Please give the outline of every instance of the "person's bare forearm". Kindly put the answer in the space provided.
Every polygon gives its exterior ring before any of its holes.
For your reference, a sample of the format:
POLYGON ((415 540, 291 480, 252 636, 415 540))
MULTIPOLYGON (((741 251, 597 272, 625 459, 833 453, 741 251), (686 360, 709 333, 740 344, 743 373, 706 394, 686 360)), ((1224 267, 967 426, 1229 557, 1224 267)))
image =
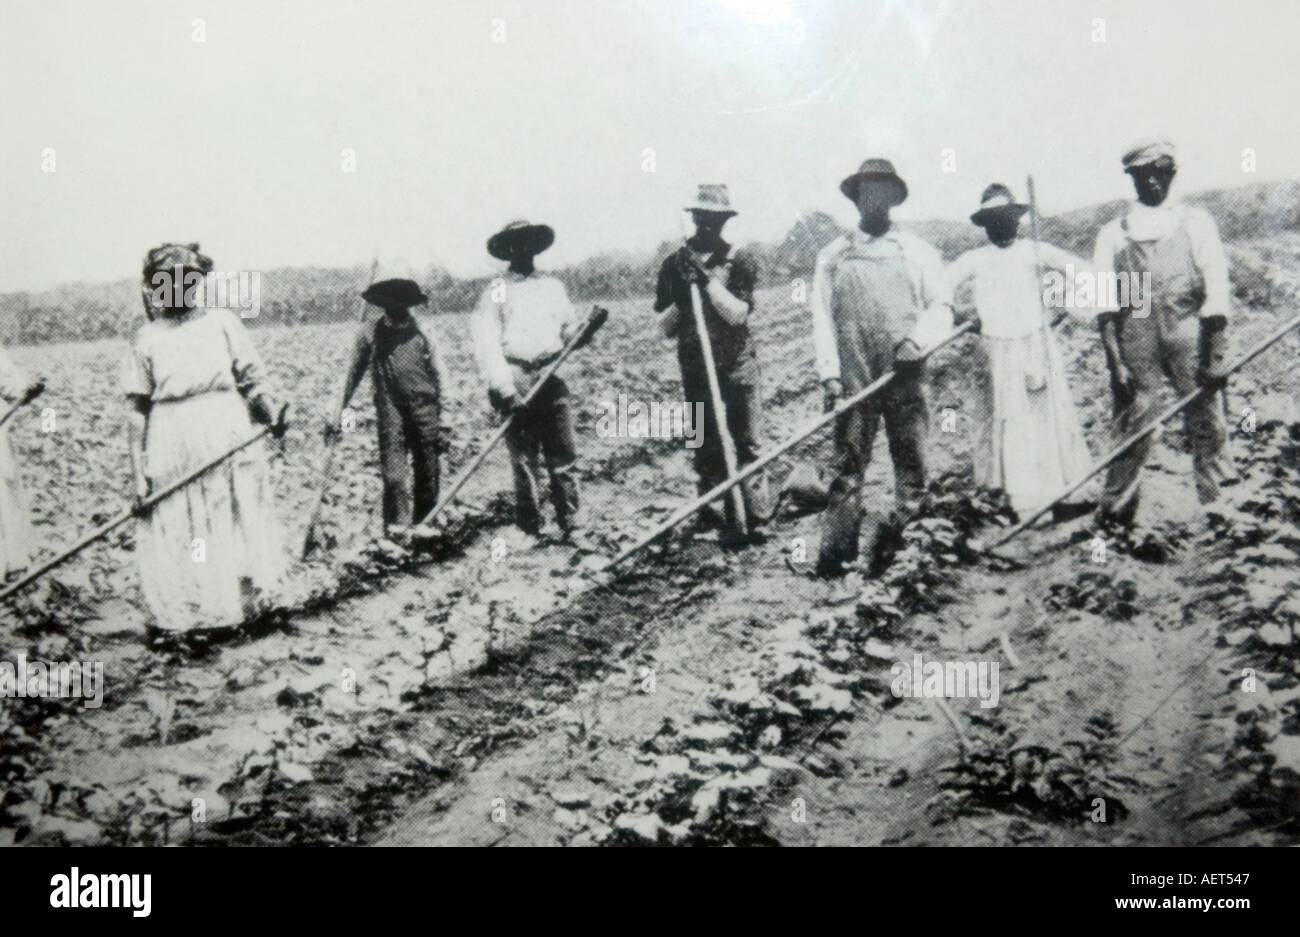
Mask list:
POLYGON ((1101 338, 1109 369, 1113 372, 1117 367, 1123 365, 1123 359, 1121 353, 1118 332, 1118 326, 1116 318, 1111 315, 1104 315, 1100 324, 1101 338))
MULTIPOLYGON (((343 412, 348 406, 354 394, 364 377, 369 366, 372 352, 367 336, 367 326, 363 324, 359 333, 344 373, 344 377, 335 400, 331 421, 336 426, 340 420, 343 412)), ((430 346, 430 355, 436 355, 436 346, 430 346)), ((435 360, 435 367, 439 363, 435 360)))
POLYGON ((148 480, 145 474, 144 453, 144 444, 147 427, 148 402, 142 401, 134 401, 128 405, 127 426, 128 452, 134 487, 137 496, 141 496, 141 492, 147 491, 148 480))
POLYGON ((1100 324, 1102 340, 1114 388, 1128 395, 1135 393, 1134 376, 1124 363, 1119 333, 1119 320, 1114 313, 1105 313, 1101 318, 1100 324))
POLYGON ((334 409, 334 415, 337 420, 349 404, 364 375, 364 368, 359 366, 359 362, 355 360, 349 366, 336 401, 336 405, 334 409))
POLYGON ((743 300, 729 292, 721 281, 712 277, 708 282, 707 291, 710 299, 715 308, 727 323, 734 326, 743 324, 749 312, 749 304, 743 300))
POLYGON ((677 335, 680 325, 680 311, 674 304, 661 314, 659 322, 662 335, 666 338, 672 338, 677 335))

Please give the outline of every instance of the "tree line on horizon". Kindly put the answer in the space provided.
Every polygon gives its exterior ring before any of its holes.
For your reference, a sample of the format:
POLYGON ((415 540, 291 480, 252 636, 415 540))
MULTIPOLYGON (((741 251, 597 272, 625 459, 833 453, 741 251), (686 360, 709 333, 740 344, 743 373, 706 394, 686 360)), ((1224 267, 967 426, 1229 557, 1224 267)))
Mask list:
MULTIPOLYGON (((137 281, 126 279, 106 284, 65 284, 48 291, 0 294, 0 343, 18 345, 119 337, 129 334, 143 319, 137 281)), ((350 268, 290 267, 264 272, 260 314, 246 322, 252 327, 346 321, 357 317, 356 286, 368 272, 361 264, 350 268)), ((1300 230, 1300 178, 1201 193, 1186 199, 1207 209, 1216 220, 1227 243, 1300 230)), ((652 254, 616 252, 597 255, 554 271, 576 302, 628 298, 652 293, 661 259, 678 246, 678 241, 663 241, 652 254)), ((817 210, 800 218, 779 243, 751 243, 743 246, 758 260, 762 287, 810 277, 818 250, 846 231, 839 221, 817 210)), ((1085 257, 1090 256, 1097 229, 1120 212, 1125 202, 1118 199, 1041 220, 1040 237, 1085 257)), ((458 278, 432 264, 420 279, 434 314, 461 312, 473 307, 493 277, 458 278)), ((935 245, 947 261, 985 241, 981 230, 959 221, 929 220, 900 224, 935 245)), ((1252 268, 1233 278, 1239 301, 1258 306, 1259 279, 1271 275, 1270 264, 1230 249, 1235 275, 1243 264, 1252 268)))

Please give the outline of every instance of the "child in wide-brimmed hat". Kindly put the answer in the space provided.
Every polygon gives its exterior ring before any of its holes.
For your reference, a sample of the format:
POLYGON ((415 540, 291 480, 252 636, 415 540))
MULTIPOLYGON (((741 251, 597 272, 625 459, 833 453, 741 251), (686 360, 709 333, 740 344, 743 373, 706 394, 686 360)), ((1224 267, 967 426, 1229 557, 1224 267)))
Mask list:
POLYGON ((326 424, 327 439, 341 431, 342 414, 367 370, 371 376, 376 410, 383 490, 383 518, 387 534, 420 522, 437 503, 440 484, 440 457, 448 440, 441 421, 441 406, 445 383, 439 343, 430 317, 412 311, 429 300, 414 281, 407 279, 388 279, 371 284, 361 295, 365 301, 383 310, 383 314, 370 317, 359 330, 333 417, 326 424))

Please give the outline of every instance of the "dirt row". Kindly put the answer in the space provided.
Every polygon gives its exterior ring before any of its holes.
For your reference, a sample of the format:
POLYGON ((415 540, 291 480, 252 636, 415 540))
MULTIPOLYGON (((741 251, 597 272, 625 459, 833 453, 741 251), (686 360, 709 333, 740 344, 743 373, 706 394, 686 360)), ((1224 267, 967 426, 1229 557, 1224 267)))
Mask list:
MULTIPOLYGON (((1191 495, 1185 455, 1165 447, 1152 471, 1144 516, 1160 519, 1153 540, 1170 545, 1159 563, 1112 550, 1105 564, 1093 563, 1086 521, 1025 535, 1012 564, 940 563, 928 572, 930 595, 885 627, 861 617, 869 582, 820 583, 791 575, 785 561, 797 545, 815 545, 816 517, 779 521, 765 545, 732 554, 707 538, 673 538, 608 588, 593 588, 590 563, 554 543, 521 551, 490 478, 466 499, 482 506, 434 564, 365 552, 354 555, 358 594, 311 603, 198 660, 164 659, 109 629, 34 636, 51 657, 89 640, 129 681, 94 720, 63 710, 42 715, 39 754, 9 746, 40 768, 29 798, 5 801, 10 834, 23 841, 502 844, 668 841, 802 843, 1270 841, 1233 802, 1236 780, 1218 771, 1228 742, 1221 720, 1232 650, 1216 641, 1217 621, 1187 604, 1209 533, 1191 495), (999 660, 1005 689, 995 717, 955 701, 955 725, 931 700, 894 700, 888 692, 890 664, 916 652, 999 660), (796 671, 821 673, 820 698, 778 721, 783 736, 729 734, 741 674, 769 680, 781 660, 773 650, 794 655, 796 671), (1023 765, 1008 753, 1032 730, 1035 761, 1023 765), (1091 819, 1093 793, 1102 793, 1110 808, 1105 823, 1091 819), (684 795, 699 823, 676 815, 684 795), (827 620, 849 638, 827 641, 827 620)), ((583 483, 593 533, 612 550, 664 516, 692 490, 686 454, 668 444, 625 443, 591 461, 583 483)), ((768 372, 776 426, 796 425, 814 413, 804 361, 782 361, 768 372)), ((960 349, 932 366, 933 407, 960 406, 973 392, 960 349)), ((960 471, 968 461, 969 438, 935 430, 933 473, 960 471)), ((1279 389, 1242 381, 1233 400, 1273 410, 1279 389)), ((1077 381, 1098 363, 1087 334, 1070 335, 1077 381)), ((890 471, 882 459, 869 472, 869 497, 886 497, 890 471)), ((1091 402, 1084 414, 1095 449, 1106 420, 1091 402)), ((827 451, 819 438, 799 454, 815 461, 827 451)))
MULTIPOLYGON (((796 844, 935 844, 1272 843, 1292 841, 1296 832, 1278 824, 1263 825, 1241 805, 1240 777, 1230 767, 1232 692, 1240 656, 1219 637, 1220 618, 1193 602, 1208 559, 1224 550, 1191 493, 1189 466, 1173 430, 1149 469, 1141 526, 1127 542, 1113 541, 1100 563, 1088 520, 1026 534, 1013 551, 1016 564, 979 564, 950 569, 936 586, 936 607, 907 616, 897 633, 880 632, 876 670, 848 715, 832 713, 794 749, 770 760, 780 776, 749 784, 753 797, 732 812, 746 819, 714 841, 796 844), (894 700, 886 691, 892 661, 909 659, 914 650, 933 656, 995 658, 1003 669, 1003 696, 994 716, 955 701, 953 723, 932 700, 894 700)), ((376 842, 510 844, 690 841, 691 829, 648 814, 634 794, 665 761, 664 738, 689 738, 693 770, 698 749, 709 748, 690 727, 718 728, 709 718, 729 674, 753 668, 767 653, 810 618, 840 615, 860 583, 822 584, 791 577, 783 564, 792 543, 814 537, 815 519, 778 526, 771 544, 728 563, 726 584, 669 629, 654 628, 631 663, 623 661, 584 684, 554 717, 530 720, 515 745, 459 772, 400 815, 376 842)), ((1243 379, 1231 402, 1266 414, 1287 412, 1294 386, 1243 379)), ((735 745, 709 751, 714 767, 735 745)), ((875 467, 872 482, 882 492, 888 480, 875 467)), ((1231 498, 1250 500, 1245 484, 1231 498)), ((732 779, 749 777, 735 766, 732 779)))
MULTIPOLYGON (((497 457, 465 493, 470 509, 456 513, 433 557, 405 557, 374 543, 328 554, 329 580, 309 575, 297 605, 281 609, 234 639, 221 641, 199 656, 159 653, 143 643, 141 615, 117 599, 87 606, 85 593, 51 576, 52 587, 32 601, 9 646, 27 648, 32 656, 102 660, 111 683, 104 708, 93 712, 55 701, 14 711, 23 721, 5 721, 0 753, 17 784, 5 801, 4 828, 16 841, 355 841, 382 823, 387 803, 401 799, 404 786, 436 775, 464 742, 458 732, 474 723, 471 704, 453 707, 454 743, 430 736, 405 740, 394 726, 425 694, 466 681, 470 697, 480 698, 480 676, 589 584, 588 572, 599 560, 547 542, 526 551, 511 525, 497 457)), ((595 536, 613 547, 664 517, 680 498, 690 469, 678 442, 623 440, 605 444, 584 462, 584 495, 595 536)), ((625 622, 635 626, 641 613, 629 607, 625 622)), ((628 603, 643 602, 642 590, 632 587, 628 603)), ((602 622, 610 617, 598 608, 587 617, 602 622)))

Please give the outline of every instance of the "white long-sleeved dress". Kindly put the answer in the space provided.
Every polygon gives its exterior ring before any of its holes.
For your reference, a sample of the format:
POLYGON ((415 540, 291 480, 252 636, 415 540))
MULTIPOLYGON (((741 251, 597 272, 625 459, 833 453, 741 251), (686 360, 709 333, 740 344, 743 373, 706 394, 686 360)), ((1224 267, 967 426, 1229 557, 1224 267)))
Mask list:
MULTIPOLYGON (((19 470, 8 436, 9 423, 0 430, 0 582, 12 572, 23 569, 28 565, 32 543, 32 531, 29 514, 29 507, 22 488, 19 470)), ((18 368, 4 349, 0 347, 0 398, 3 402, 2 412, 19 399, 28 385, 27 378, 18 368)))
MULTIPOLYGON (((158 628, 170 631, 236 625, 261 606, 280 581, 287 566, 264 446, 256 443, 158 503, 136 529, 142 591, 158 628)), ((197 308, 179 315, 159 317, 143 326, 125 363, 122 388, 129 397, 146 397, 150 402, 144 446, 145 470, 155 492, 255 435, 245 400, 258 394, 262 365, 247 330, 229 310, 197 308)))
POLYGON ((1063 357, 1047 322, 1042 303, 1044 284, 1039 282, 1038 263, 1045 269, 1087 266, 1082 260, 1052 245, 1039 242, 1036 260, 1033 241, 1021 238, 1004 249, 991 243, 960 255, 948 269, 949 286, 954 296, 964 282, 973 278, 973 299, 982 323, 981 335, 989 363, 992 400, 982 427, 974 461, 976 484, 1006 492, 1014 509, 1023 516, 1044 505, 1067 484, 1078 479, 1090 468, 1090 455, 1066 377, 1063 357))

